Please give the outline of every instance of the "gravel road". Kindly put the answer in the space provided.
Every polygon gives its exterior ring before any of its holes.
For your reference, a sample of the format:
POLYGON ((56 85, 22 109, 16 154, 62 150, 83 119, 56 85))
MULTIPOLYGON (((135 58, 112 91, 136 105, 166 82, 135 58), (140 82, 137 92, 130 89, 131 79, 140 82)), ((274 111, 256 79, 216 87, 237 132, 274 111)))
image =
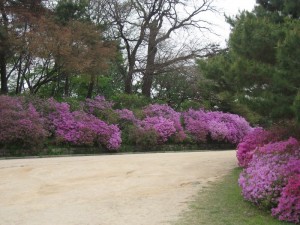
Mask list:
POLYGON ((186 210, 189 202, 198 191, 213 181, 220 178, 236 166, 235 151, 222 151, 218 152, 196 152, 174 153, 139 154, 92 156, 26 159, 0 160, 0 225, 167 225, 176 220, 182 211, 186 210))

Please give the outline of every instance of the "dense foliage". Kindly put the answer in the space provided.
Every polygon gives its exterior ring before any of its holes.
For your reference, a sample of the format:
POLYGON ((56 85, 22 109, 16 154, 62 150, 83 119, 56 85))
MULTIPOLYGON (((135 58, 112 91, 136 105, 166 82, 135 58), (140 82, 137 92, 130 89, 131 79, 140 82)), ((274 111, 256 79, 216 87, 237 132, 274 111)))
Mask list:
POLYGON ((249 163, 252 159, 252 157, 256 149, 261 146, 269 142, 271 136, 270 132, 265 130, 261 128, 255 128, 244 137, 242 141, 238 144, 237 151, 237 157, 239 165, 239 166, 243 167, 247 167, 249 163))
POLYGON ((36 1, 30 0, 0 0, 0 92, 6 96, 0 96, 0 148, 35 149, 34 155, 46 145, 95 147, 113 151, 120 149, 121 144, 143 146, 153 146, 171 143, 176 144, 229 143, 237 146, 237 156, 239 164, 244 169, 239 181, 246 199, 258 205, 272 209, 272 214, 282 220, 300 223, 300 200, 299 193, 300 163, 299 142, 290 136, 299 138, 300 106, 300 66, 299 62, 300 48, 300 0, 258 0, 253 12, 242 12, 234 18, 227 18, 232 28, 227 49, 221 50, 215 44, 189 39, 184 42, 178 42, 176 33, 186 33, 187 29, 209 30, 210 21, 196 20, 198 16, 215 10, 211 1, 161 1, 115 0, 111 1, 81 0, 36 1), (248 122, 266 127, 274 126, 273 130, 251 127, 248 122), (298 121, 297 128, 285 127, 291 120, 293 125, 298 121), (201 58, 196 66, 192 62, 196 57, 201 58), (5 95, 23 95, 28 97, 10 97, 5 95), (185 13, 179 13, 178 7, 182 7, 185 13))
POLYGON ((278 206, 271 211, 274 216, 278 216, 280 220, 282 220, 299 223, 300 221, 300 176, 299 171, 296 175, 291 177, 288 181, 287 185, 282 189, 281 196, 278 201, 278 206))
MULTIPOLYGON (((29 93, 45 97, 53 97, 57 98, 75 96, 82 98, 90 98, 97 95, 114 96, 124 92, 128 94, 135 93, 141 93, 148 98, 152 97, 152 92, 155 88, 164 95, 166 90, 157 83, 164 83, 165 75, 178 73, 179 69, 189 66, 195 57, 203 57, 214 53, 217 45, 203 41, 195 34, 195 38, 189 37, 191 43, 178 41, 177 33, 190 36, 193 32, 187 33, 187 30, 207 30, 210 26, 208 21, 193 18, 209 12, 215 12, 212 2, 206 0, 198 1, 187 0, 181 1, 159 1, 115 0, 111 1, 97 0, 59 0, 55 1, 39 0, 0 0, 0 93, 5 94, 20 94, 29 93), (183 13, 177 10, 182 7, 183 13)), ((192 93, 185 88, 179 88, 186 91, 183 95, 172 88, 172 99, 183 101, 191 97, 192 93)), ((179 74, 184 80, 188 79, 189 72, 185 71, 184 74, 179 74)), ((160 96, 164 99, 169 96, 160 96)), ((187 81, 185 87, 189 86, 187 81)))
POLYGON ((244 145, 251 151, 243 151, 241 146, 238 151, 239 164, 245 167, 240 176, 239 183, 242 189, 242 193, 245 199, 257 204, 258 206, 272 210, 272 214, 282 220, 298 223, 300 219, 299 194, 299 180, 295 180, 300 177, 300 146, 298 141, 294 138, 287 139, 289 140, 272 142, 266 144, 267 141, 272 141, 271 139, 267 140, 268 132, 261 129, 256 129, 244 138, 244 145), (258 141, 254 139, 258 137, 258 141))
POLYGON ((194 110, 190 109, 190 110, 184 113, 184 119, 185 127, 188 133, 192 135, 192 136, 196 142, 207 142, 209 139, 213 141, 223 141, 231 143, 238 144, 247 133, 251 131, 251 128, 248 122, 243 118, 237 115, 227 113, 217 112, 219 111, 214 112, 199 110, 194 110))
POLYGON ((31 104, 26 104, 23 98, 13 98, 6 96, 0 96, 0 146, 4 146, 17 144, 22 147, 41 147, 43 143, 48 135, 47 131, 43 125, 45 121, 37 111, 35 107, 31 104))
POLYGON ((118 149, 121 143, 120 130, 116 125, 109 125, 96 117, 83 111, 76 111, 70 112, 70 106, 66 103, 61 103, 55 102, 52 98, 49 104, 52 104, 54 111, 49 114, 47 118, 50 125, 54 130, 54 136, 58 142, 65 142, 77 145, 93 146, 96 143, 104 145, 107 148, 111 150, 118 149))
POLYGON ((284 119, 292 119, 299 118, 299 110, 297 110, 299 98, 299 78, 300 70, 298 57, 300 53, 300 38, 299 1, 295 0, 286 1, 280 0, 258 0, 258 4, 252 12, 243 12, 234 18, 228 18, 228 21, 232 27, 227 50, 217 56, 204 60, 199 61, 199 70, 209 81, 206 88, 210 90, 212 96, 216 96, 212 103, 216 105, 223 111, 231 111, 247 117, 251 122, 268 125, 284 119))
POLYGON ((121 143, 132 145, 143 145, 147 146, 168 143, 204 143, 208 142, 237 144, 252 129, 247 121, 243 118, 237 115, 215 111, 215 112, 201 110, 190 110, 186 112, 177 112, 169 106, 165 104, 150 104, 134 112, 128 109, 114 109, 114 103, 106 100, 103 96, 98 96, 93 99, 87 99, 81 102, 76 101, 62 102, 58 102, 52 98, 47 99, 1 96, 0 101, 1 108, 0 113, 1 123, 0 142, 1 146, 5 148, 11 146, 23 146, 29 148, 37 146, 42 147, 46 140, 52 145, 91 146, 101 146, 109 150, 116 150, 120 148, 121 143))

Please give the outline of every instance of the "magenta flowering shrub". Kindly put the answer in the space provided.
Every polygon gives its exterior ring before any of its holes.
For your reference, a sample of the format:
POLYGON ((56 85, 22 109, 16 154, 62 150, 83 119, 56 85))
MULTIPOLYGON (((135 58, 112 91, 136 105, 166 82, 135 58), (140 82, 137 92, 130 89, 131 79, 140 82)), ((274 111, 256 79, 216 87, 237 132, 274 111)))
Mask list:
POLYGON ((176 143, 185 141, 187 136, 186 131, 198 142, 206 142, 208 139, 214 141, 223 141, 232 143, 236 143, 250 128, 249 124, 242 118, 236 115, 229 114, 218 112, 208 112, 191 110, 183 114, 177 112, 167 105, 161 105, 155 104, 147 106, 141 111, 137 111, 139 118, 137 118, 133 112, 127 109, 113 110, 113 103, 108 101, 102 96, 98 96, 93 99, 86 99, 83 103, 73 99, 70 100, 72 107, 66 102, 59 103, 52 98, 48 99, 42 99, 35 97, 19 98, 13 97, 1 96, 0 103, 1 104, 0 147, 10 143, 15 143, 34 146, 44 142, 46 137, 52 144, 67 143, 73 145, 79 145, 92 146, 99 143, 109 149, 116 149, 120 147, 121 141, 121 133, 119 127, 123 130, 123 138, 127 144, 141 143, 144 145, 171 142, 176 143), (185 130, 182 124, 183 116, 185 121, 185 130), (117 122, 119 126, 115 125, 117 122))
POLYGON ((70 112, 70 106, 66 103, 60 103, 52 101, 55 110, 48 115, 48 119, 50 124, 53 129, 54 135, 58 142, 65 142, 70 143, 74 145, 86 145, 91 146, 97 143, 103 145, 110 150, 114 150, 119 148, 121 143, 121 136, 119 128, 115 125, 109 125, 91 114, 82 111, 78 111, 70 112))
POLYGON ((112 107, 114 104, 114 103, 107 101, 104 96, 97 96, 93 99, 86 99, 85 102, 82 103, 83 109, 84 111, 97 117, 102 120, 107 122, 111 124, 114 124, 118 122, 118 116, 116 112, 112 109, 112 107))
POLYGON ((213 141, 227 142, 230 143, 235 144, 239 143, 246 134, 252 129, 247 121, 243 118, 237 115, 227 113, 217 112, 206 112, 203 110, 193 110, 191 109, 183 114, 184 119, 185 127, 188 133, 193 137, 196 142, 207 142, 208 138, 209 138, 213 141))
POLYGON ((113 103, 106 100, 104 96, 97 96, 93 99, 86 99, 84 103, 86 109, 88 113, 92 114, 96 114, 102 111, 104 111, 108 109, 111 109, 113 105, 113 103))
MULTIPOLYGON (((278 216, 279 220, 283 220, 289 222, 300 223, 300 173, 299 173, 294 176, 290 177, 288 181, 288 184, 283 188, 282 193, 278 201, 278 205, 276 208, 272 209, 272 215, 274 216, 278 216)), ((300 161, 298 161, 298 168, 300 164, 300 161)))
POLYGON ((254 128, 253 130, 246 135, 244 137, 237 147, 237 157, 239 166, 243 167, 247 167, 252 158, 253 155, 255 150, 263 145, 268 143, 270 140, 270 132, 265 130, 262 128, 254 128))
POLYGON ((174 141, 177 142, 183 142, 186 137, 186 135, 182 126, 181 121, 181 113, 177 112, 169 106, 165 104, 159 105, 161 104, 152 104, 145 107, 143 111, 146 117, 162 117, 173 122, 176 131, 174 135, 174 141))
MULTIPOLYGON (((295 213, 295 208, 288 208, 285 199, 298 200, 293 198, 293 195, 289 196, 289 188, 288 184, 293 177, 297 177, 300 173, 300 155, 299 142, 293 138, 289 138, 288 140, 267 144, 262 147, 260 147, 254 152, 253 157, 247 168, 244 169, 239 178, 239 184, 242 189, 242 193, 245 199, 257 204, 257 205, 273 209, 273 215, 279 216, 282 219, 287 218, 288 221, 296 221, 294 215, 299 215, 299 211, 295 213)), ((292 202, 290 206, 294 206, 292 202)))
POLYGON ((237 144, 242 140, 244 136, 252 130, 252 129, 247 121, 242 117, 234 114, 219 112, 208 112, 208 121, 209 132, 212 139, 212 140, 217 141, 223 141, 228 142, 233 144, 237 144))
POLYGON ((275 153, 273 152, 280 153, 285 153, 290 151, 293 152, 297 152, 295 151, 299 150, 299 142, 294 138, 290 138, 286 141, 280 141, 272 143, 269 143, 259 148, 259 152, 264 153, 275 153))
POLYGON ((137 119, 132 111, 127 109, 122 109, 120 110, 118 109, 114 111, 118 114, 118 115, 120 119, 127 122, 132 122, 130 123, 136 124, 138 121, 138 119, 137 119))
POLYGON ((6 145, 10 144, 15 145, 20 145, 23 147, 40 147, 43 143, 48 134, 43 125, 44 122, 40 115, 32 104, 26 104, 22 98, 15 98, 7 96, 0 96, 0 145, 6 145))
POLYGON ((154 130, 157 134, 157 143, 163 143, 167 141, 174 133, 175 135, 176 129, 173 121, 160 116, 156 116, 154 117, 147 117, 143 120, 139 121, 138 125, 141 130, 148 131, 154 130))
POLYGON ((208 122, 209 124, 209 119, 205 111, 201 110, 195 110, 191 109, 186 112, 183 113, 184 122, 186 131, 194 138, 196 142, 204 143, 207 142, 207 138, 209 133, 208 122))

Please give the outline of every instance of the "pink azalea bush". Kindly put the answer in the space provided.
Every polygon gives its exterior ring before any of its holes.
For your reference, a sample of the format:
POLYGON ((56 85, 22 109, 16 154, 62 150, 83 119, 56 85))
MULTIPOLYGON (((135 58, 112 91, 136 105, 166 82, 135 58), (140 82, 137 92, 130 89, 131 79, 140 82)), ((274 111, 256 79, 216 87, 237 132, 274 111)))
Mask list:
POLYGON ((193 137, 196 142, 207 142, 209 138, 213 141, 224 142, 235 144, 239 143, 245 135, 251 131, 252 129, 248 122, 243 118, 237 115, 233 114, 218 112, 213 112, 201 110, 195 110, 191 109, 183 114, 184 119, 185 127, 188 133, 193 137))
POLYGON ((86 113, 91 114, 99 118, 100 119, 105 121, 111 124, 117 123, 118 121, 118 116, 112 107, 113 107, 114 103, 106 100, 104 96, 97 96, 93 99, 87 99, 82 103, 83 109, 86 113))
POLYGON ((185 138, 185 134, 182 127, 180 119, 180 114, 175 111, 170 107, 166 105, 161 105, 156 104, 147 106, 143 110, 143 115, 146 116, 144 119, 140 119, 136 118, 133 112, 127 109, 115 110, 119 116, 121 120, 119 122, 125 133, 133 133, 127 135, 131 143, 144 145, 145 143, 153 145, 162 144, 168 141, 172 138, 177 142, 182 142, 185 138), (154 140, 149 140, 152 138, 154 140))
POLYGON ((19 142, 24 144, 33 146, 38 143, 44 143, 47 136, 53 144, 66 143, 73 145, 80 145, 91 146, 100 144, 109 149, 116 149, 120 147, 121 141, 121 132, 119 127, 124 131, 122 138, 129 144, 135 143, 160 144, 168 142, 177 143, 191 140, 186 138, 188 133, 191 136, 198 142, 202 143, 208 140, 213 141, 236 143, 247 133, 250 128, 249 124, 242 118, 236 115, 218 112, 210 112, 190 110, 182 114, 176 111, 167 105, 151 104, 138 111, 140 117, 136 117, 134 113, 127 109, 122 109, 114 110, 112 102, 108 101, 102 96, 97 96, 93 99, 87 99, 82 102, 74 101, 74 106, 71 101, 72 109, 68 103, 64 102, 60 103, 51 98, 49 99, 40 99, 36 97, 18 98, 5 96, 1 96, 0 102, 1 106, 1 118, 0 147, 6 144, 19 142), (134 141, 135 137, 139 142, 134 141), (183 127, 183 118, 185 127, 183 127))
POLYGON ((175 135, 176 129, 173 121, 160 116, 157 116, 153 117, 147 117, 139 122, 138 125, 141 131, 149 131, 154 130, 157 134, 157 143, 163 143, 167 141, 174 133, 175 135))
POLYGON ((118 109, 114 111, 118 114, 118 115, 121 120, 126 122, 130 122, 134 124, 135 124, 139 121, 138 120, 135 116, 133 112, 133 111, 126 109, 118 109))
POLYGON ((7 96, 0 96, 0 144, 3 145, 13 144, 14 145, 20 145, 24 147, 38 147, 42 145, 44 141, 48 134, 43 125, 44 121, 40 115, 32 104, 26 104, 23 98, 15 98, 7 96))
MULTIPOLYGON (((300 223, 300 173, 299 173, 294 176, 290 177, 287 184, 283 189, 280 197, 278 201, 278 205, 276 208, 272 209, 272 215, 274 216, 278 216, 280 220, 288 221, 289 222, 300 223)), ((300 161, 298 161, 298 166, 299 168, 300 161)))
POLYGON ((104 96, 97 96, 93 99, 86 99, 84 103, 84 107, 85 107, 88 113, 93 114, 101 113, 102 112, 109 109, 112 109, 113 103, 106 100, 104 96))
MULTIPOLYGON (((144 113, 146 117, 152 117, 156 118, 161 117, 167 120, 169 120, 173 122, 173 125, 175 129, 174 140, 176 142, 183 142, 186 137, 186 135, 182 126, 181 121, 181 113, 177 112, 169 106, 165 104, 159 105, 161 104, 151 104, 144 108, 143 113, 144 113)), ((158 120, 156 121, 160 121, 162 120, 158 120)))
POLYGON ((50 102, 55 110, 48 115, 48 119, 54 133, 56 139, 60 142, 65 142, 70 143, 74 145, 86 145, 91 146, 97 143, 104 145, 107 148, 111 150, 119 149, 121 142, 121 136, 119 128, 115 125, 109 125, 91 114, 82 111, 78 111, 70 112, 70 106, 66 103, 59 103, 52 100, 50 102))
POLYGON ((252 157, 256 149, 261 146, 268 143, 270 138, 270 132, 265 130, 262 128, 254 128, 253 130, 246 135, 244 137, 237 147, 237 157, 239 166, 243 167, 247 167, 249 163, 252 159, 252 157))
POLYGON ((184 113, 183 114, 184 122, 186 131, 198 142, 202 142, 203 143, 207 142, 207 138, 209 133, 208 122, 209 124, 209 119, 205 111, 201 110, 196 111, 191 109, 184 113))
POLYGON ((294 177, 298 177, 300 173, 300 155, 299 142, 293 138, 289 138, 288 140, 271 143, 265 145, 257 148, 253 154, 252 160, 248 163, 248 167, 244 169, 239 178, 239 184, 242 189, 242 193, 245 199, 250 201, 260 206, 272 209, 273 215, 277 216, 281 219, 289 221, 296 222, 300 219, 295 217, 300 214, 298 201, 295 197, 295 192, 289 191, 293 189, 295 183, 293 181, 294 177), (292 200, 288 205, 287 199, 292 200))

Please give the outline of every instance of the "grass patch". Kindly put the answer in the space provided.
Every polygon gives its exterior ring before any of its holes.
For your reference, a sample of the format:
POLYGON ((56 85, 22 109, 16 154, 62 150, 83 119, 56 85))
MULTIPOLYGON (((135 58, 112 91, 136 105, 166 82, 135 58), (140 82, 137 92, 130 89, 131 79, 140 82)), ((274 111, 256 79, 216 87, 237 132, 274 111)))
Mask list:
POLYGON ((283 222, 279 221, 271 216, 270 213, 259 209, 251 203, 245 201, 241 195, 241 190, 237 183, 238 178, 241 171, 241 168, 236 168, 220 182, 216 182, 208 188, 202 190, 197 197, 195 201, 191 203, 189 211, 185 212, 179 220, 174 225, 201 225, 199 224, 207 225, 287 225, 292 223, 283 222))

